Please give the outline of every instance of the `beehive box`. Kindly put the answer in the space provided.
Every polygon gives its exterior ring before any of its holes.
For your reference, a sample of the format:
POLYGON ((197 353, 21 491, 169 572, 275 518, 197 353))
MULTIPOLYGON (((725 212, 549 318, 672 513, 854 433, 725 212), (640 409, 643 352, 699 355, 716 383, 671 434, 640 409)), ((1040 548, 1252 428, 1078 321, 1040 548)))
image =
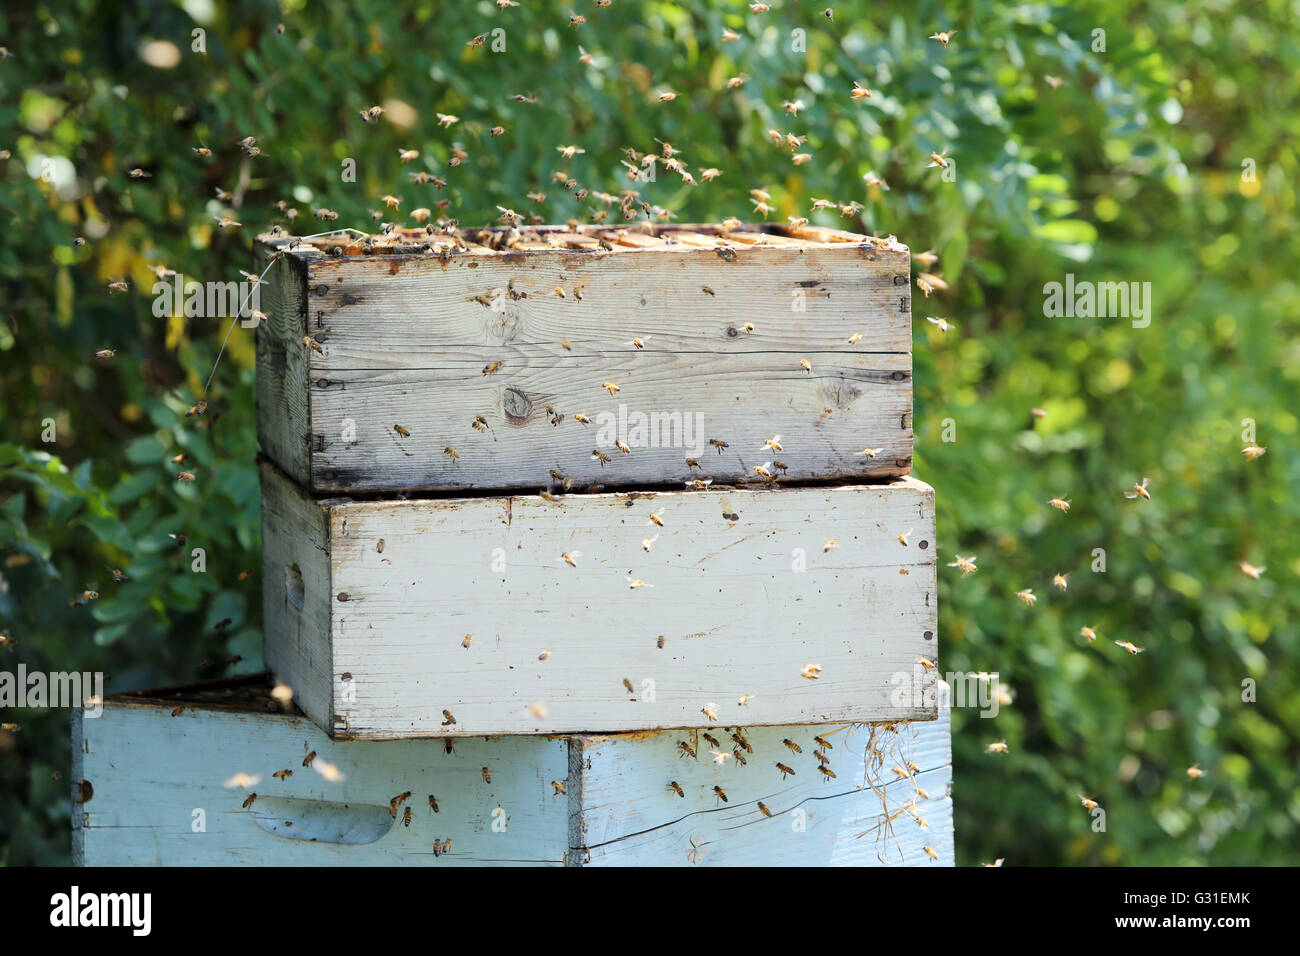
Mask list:
POLYGON ((643 488, 701 478, 724 482, 754 479, 754 468, 775 461, 789 480, 896 476, 910 472, 912 456, 910 257, 905 245, 834 230, 763 225, 725 231, 715 227, 657 227, 648 232, 625 229, 538 227, 508 247, 502 230, 477 230, 456 239, 410 231, 371 241, 332 237, 296 244, 264 234, 265 249, 281 253, 266 278, 257 338, 259 437, 264 450, 293 479, 318 494, 428 490, 549 488, 566 479, 580 487, 643 488), (779 435, 780 451, 764 444, 779 435))
POLYGON ((265 656, 268 668, 293 689, 298 706, 335 737, 374 739, 461 735, 643 730, 664 728, 934 719, 934 673, 917 662, 936 658, 937 612, 933 490, 910 476, 880 485, 762 489, 747 487, 649 493, 569 495, 551 501, 537 495, 389 501, 313 498, 268 463, 262 464, 265 656), (899 694, 919 671, 925 694, 899 694))
POLYGON ((716 764, 703 731, 597 736, 525 736, 447 741, 402 741, 366 744, 333 743, 302 715, 268 707, 267 683, 248 680, 108 698, 98 719, 74 711, 72 794, 73 857, 78 866, 421 865, 951 865, 953 859, 947 710, 940 708, 939 720, 911 725, 754 728, 740 732, 750 749, 735 744, 728 729, 713 731, 730 760, 716 764), (249 787, 224 786, 239 773, 260 778, 249 787), (821 749, 831 776, 818 771, 821 749))

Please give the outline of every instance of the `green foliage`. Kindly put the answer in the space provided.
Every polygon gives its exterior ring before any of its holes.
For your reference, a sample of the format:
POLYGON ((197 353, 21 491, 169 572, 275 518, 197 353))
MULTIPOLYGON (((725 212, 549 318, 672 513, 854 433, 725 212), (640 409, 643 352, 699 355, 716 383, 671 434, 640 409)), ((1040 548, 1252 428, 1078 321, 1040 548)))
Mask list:
MULTIPOLYGON (((340 224, 367 229, 384 193, 401 197, 403 213, 444 199, 463 225, 492 221, 498 204, 556 221, 587 220, 598 206, 551 181, 561 168, 593 190, 624 189, 623 150, 671 142, 694 171, 718 166, 721 178, 692 188, 663 170, 642 192, 684 222, 751 217, 748 190, 769 188, 777 213, 882 234, 937 252, 950 292, 916 297, 916 471, 938 489, 942 562, 974 552, 981 569, 967 578, 941 568, 941 669, 999 672, 1016 699, 991 720, 965 709, 954 714, 957 835, 960 863, 1294 863, 1300 812, 1295 772, 1300 726, 1296 408, 1300 408, 1296 216, 1297 36, 1287 2, 836 3, 833 24, 812 4, 773 1, 771 12, 753 15, 741 1, 574 3, 587 25, 567 27, 568 7, 536 2, 499 12, 492 3, 198 2, 63 0, 0 12, 0 146, 13 156, 0 164, 0 384, 0 631, 17 642, 0 650, 0 669, 106 670, 111 691, 260 669, 259 592, 259 524, 251 331, 236 327, 201 416, 190 416, 226 333, 224 320, 153 317, 151 263, 199 280, 230 280, 253 264, 250 235, 282 219, 276 200, 301 210, 294 231, 312 231, 314 208, 335 208, 340 224), (1043 286, 1071 272, 1080 280, 1152 282, 1153 322, 1044 317, 1043 286), (772 128, 808 136, 803 166, 767 138, 772 128), (809 211, 814 196, 865 205, 859 217, 809 211), (1239 454, 1248 417, 1269 454, 1251 463, 1239 454), (1080 792, 1107 808, 1108 831, 1093 834, 1080 792), (925 163, 941 150, 956 160, 952 183, 925 163), (177 484, 171 457, 184 452, 197 481, 177 484), (445 194, 408 178, 420 169, 448 179, 445 194), (1151 502, 1122 497, 1140 477, 1151 477, 1151 502), (1236 570, 1242 559, 1269 568, 1258 582, 1236 570), (213 217, 228 210, 245 226, 216 231, 213 217), (235 143, 250 134, 266 152, 250 159, 235 143), (958 326, 944 336, 924 316, 945 315, 958 326), (1258 702, 1240 701, 1244 678, 1258 682, 1258 702), (358 109, 384 104, 379 123, 363 123, 358 109), (107 281, 126 275, 131 291, 109 296, 107 281), (563 161, 555 148, 572 142, 587 152, 563 161), (1056 494, 1072 499, 1068 515, 1045 505, 1056 494), (1041 598, 1032 609, 1013 596, 1028 586, 1041 598), (1092 572, 1093 549, 1105 549, 1106 572, 1092 572), (986 743, 1006 739, 1009 755, 985 754, 986 743), (462 117, 450 130, 437 126, 437 111, 462 117), (193 572, 193 548, 205 549, 206 572, 193 572), (1066 593, 1050 587, 1055 572, 1070 573, 1066 593), (956 27, 948 48, 925 37, 956 27), (347 158, 357 161, 356 183, 340 176, 347 158), (447 166, 456 141, 470 160, 447 166), (875 93, 851 102, 854 80, 875 93), (1147 648, 1130 657, 1113 640, 1147 648), (863 184, 873 170, 890 190, 863 184)), ((67 713, 24 712, 18 734, 0 733, 0 862, 55 862, 67 859, 67 713)))

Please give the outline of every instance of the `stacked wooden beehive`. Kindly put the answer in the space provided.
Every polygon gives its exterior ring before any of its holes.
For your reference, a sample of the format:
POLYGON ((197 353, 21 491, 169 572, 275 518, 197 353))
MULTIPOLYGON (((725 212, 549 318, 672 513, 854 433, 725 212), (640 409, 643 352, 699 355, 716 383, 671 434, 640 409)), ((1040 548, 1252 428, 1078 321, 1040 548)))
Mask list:
POLYGON ((259 423, 262 447, 265 659, 303 714, 267 712, 264 688, 233 685, 110 699, 99 722, 77 721, 79 804, 73 818, 83 862, 327 863, 844 864, 952 862, 948 727, 937 697, 934 492, 912 477, 910 255, 900 244, 816 227, 668 227, 648 230, 541 227, 522 235, 487 229, 453 238, 408 232, 377 241, 330 237, 299 243, 263 236, 273 256, 257 335, 259 423), (158 784, 165 807, 131 800, 141 778, 158 784), (104 786, 132 774, 134 790, 104 786))

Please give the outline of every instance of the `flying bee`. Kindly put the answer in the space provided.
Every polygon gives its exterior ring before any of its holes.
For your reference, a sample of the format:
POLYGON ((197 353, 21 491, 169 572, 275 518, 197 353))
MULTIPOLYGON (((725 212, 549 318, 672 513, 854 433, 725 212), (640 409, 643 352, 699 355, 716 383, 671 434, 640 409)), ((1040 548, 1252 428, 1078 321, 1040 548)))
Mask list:
MULTIPOLYGON (((701 712, 710 722, 717 722, 716 704, 710 703, 701 708, 701 712)), ((714 745, 717 745, 715 740, 714 745)))
POLYGON ((1005 754, 1009 753, 1009 748, 1005 741, 999 741, 987 745, 985 749, 987 753, 1005 754))
POLYGON ((1238 566, 1242 573, 1255 580, 1259 580, 1261 576, 1268 568, 1256 566, 1247 562, 1241 561, 1238 566))
POLYGON ((627 693, 631 694, 635 693, 634 687, 629 679, 625 678, 621 681, 627 693))
POLYGON ((616 440, 615 445, 622 453, 630 455, 631 449, 625 442, 621 440, 616 440))
POLYGON ((491 784, 491 774, 490 770, 487 766, 481 767, 481 773, 483 780, 487 783, 491 784))
POLYGON ((579 50, 580 54, 578 60, 581 65, 591 65, 594 61, 593 55, 588 52, 579 44, 579 50))
POLYGON ((777 762, 775 765, 777 769, 781 772, 783 781, 787 775, 796 775, 794 770, 783 763, 777 762))
POLYGON ((818 765, 818 771, 825 777, 829 779, 833 779, 837 776, 831 768, 823 763, 818 765))
POLYGON ((433 812, 438 813, 440 812, 438 801, 434 795, 430 794, 428 797, 428 802, 430 807, 433 812))
POLYGON ((856 453, 857 455, 864 456, 869 459, 873 460, 877 459, 879 455, 884 450, 883 446, 879 448, 866 448, 856 453))
POLYGON ((678 746, 679 752, 680 750, 679 756, 688 756, 693 759, 697 759, 697 755, 695 750, 688 741, 679 741, 678 746))
POLYGON ((306 348, 308 348, 320 354, 324 354, 323 348, 313 339, 309 336, 305 336, 302 340, 302 345, 306 348))
POLYGON ((492 361, 485 366, 482 371, 482 375, 485 376, 492 374, 500 370, 503 364, 499 361, 492 361))
POLYGON ((1127 641, 1115 641, 1114 643, 1128 651, 1131 654, 1135 655, 1143 652, 1145 648, 1138 647, 1127 641))
POLYGON ((814 736, 814 741, 822 748, 827 750, 834 749, 832 744, 823 736, 814 736))
POLYGON ((712 483, 712 479, 696 479, 685 482, 685 487, 690 490, 702 491, 707 489, 712 483))
POLYGON ((384 111, 383 107, 377 105, 369 108, 358 110, 359 114, 366 123, 374 123, 384 111))
POLYGON ((1052 507, 1055 508, 1063 513, 1068 513, 1070 509, 1070 504, 1068 500, 1058 497, 1049 499, 1047 503, 1052 507))
POLYGON ((393 427, 397 435, 404 438, 410 437, 410 432, 403 426, 399 424, 395 424, 393 427))
POLYGON ((719 456, 725 448, 729 447, 729 443, 723 440, 717 438, 708 440, 708 444, 717 448, 719 456))
POLYGON ((1016 592, 1015 596, 1028 606, 1033 607, 1037 600, 1037 596, 1034 595, 1032 589, 1031 588, 1016 592))
POLYGON ((658 533, 652 537, 646 538, 642 540, 641 544, 643 551, 649 552, 655 541, 659 538, 658 533))
POLYGON ((688 468, 696 468, 702 470, 702 467, 696 459, 688 457, 684 460, 688 468))
POLYGON ((1126 498, 1133 499, 1140 498, 1150 500, 1151 496, 1148 490, 1149 478, 1143 477, 1140 483, 1136 483, 1133 487, 1133 492, 1124 494, 1126 498))
POLYGON ((466 649, 470 648, 472 641, 472 635, 466 634, 461 642, 461 646, 466 649))
POLYGON ((914 529, 908 529, 907 532, 900 533, 897 537, 898 542, 903 546, 908 546, 908 539, 914 529))
POLYGON ((770 469, 773 463, 769 461, 761 465, 754 466, 753 473, 769 481, 772 477, 770 469))
POLYGON ((1267 451, 1266 447, 1262 447, 1251 443, 1242 449, 1241 454, 1248 460, 1254 460, 1262 456, 1267 451))
POLYGON ((592 459, 600 461, 602 467, 611 460, 610 458, 598 449, 594 449, 591 454, 592 459))
POLYGON ((936 668, 936 663, 934 660, 921 656, 915 658, 916 662, 922 665, 925 670, 932 670, 936 668))
POLYGON ((669 89, 659 93, 658 98, 659 102, 670 102, 676 99, 678 95, 675 91, 669 89))
POLYGON ((615 383, 609 381, 601 382, 601 387, 606 390, 612 395, 621 391, 620 387, 615 383))
POLYGON ((448 445, 444 447, 443 452, 445 454, 453 460, 453 462, 458 462, 460 456, 458 452, 454 447, 448 445))
POLYGON ((740 35, 732 30, 724 28, 721 35, 722 42, 734 42, 740 40, 740 35))
POLYGON ((586 20, 585 16, 574 14, 569 19, 569 25, 572 27, 578 27, 586 23, 586 20))
POLYGON ((591 424, 592 420, 584 414, 580 413, 576 413, 574 416, 575 420, 585 425, 591 424))
POLYGON ((1090 643, 1095 641, 1097 638, 1096 630, 1088 626, 1083 626, 1080 630, 1080 635, 1086 638, 1090 643))
POLYGON ((720 786, 714 785, 713 790, 714 794, 725 803, 729 802, 726 794, 720 786))
MULTIPOLYGON (((738 706, 747 706, 748 702, 756 696, 755 694, 747 694, 739 697, 737 701, 738 706)), ((746 747, 747 751, 749 749, 747 745, 746 747)), ((752 753, 752 749, 748 751, 752 753)))
POLYGON ((411 791, 406 791, 396 796, 390 800, 390 812, 392 817, 396 818, 399 810, 402 804, 411 797, 411 791))
POLYGON ((116 354, 116 350, 110 349, 103 349, 95 352, 94 356, 97 360, 104 361, 113 358, 116 354))
POLYGON ((664 512, 664 508, 658 512, 649 514, 648 524, 653 524, 659 527, 663 527, 662 516, 664 512))
POLYGON ((484 416, 480 414, 475 416, 474 420, 471 423, 471 427, 480 432, 487 432, 489 427, 484 416))
POLYGON ((713 748, 717 748, 721 745, 717 739, 707 732, 702 732, 701 737, 713 748))
POLYGON ((658 649, 663 649, 665 643, 665 639, 663 635, 660 635, 657 639, 656 644, 658 649))
POLYGON ((927 317, 927 321, 937 326, 937 327, 942 334, 956 327, 955 325, 949 322, 944 318, 940 317, 927 317))
POLYGON ((538 101, 538 97, 533 94, 513 94, 512 98, 515 102, 523 104, 536 104, 538 101))
POLYGON ((1205 771, 1201 770, 1198 765, 1193 765, 1187 769, 1186 773, 1189 779, 1195 779, 1203 777, 1205 775, 1205 771))
POLYGON ((181 471, 176 476, 176 482, 190 483, 196 480, 196 476, 191 471, 181 471))
POLYGON ((801 676, 807 679, 819 679, 821 671, 821 664, 811 663, 804 665, 801 669, 801 676))
POLYGON ((581 552, 576 550, 569 552, 563 552, 559 558, 572 567, 577 567, 576 559, 581 556, 581 552))
POLYGON ((1067 591, 1067 579, 1069 575, 1057 573, 1053 578, 1053 586, 1062 591, 1067 591))
POLYGON ((645 587, 654 587, 654 585, 649 584, 642 579, 634 579, 629 576, 625 576, 629 584, 629 590, 636 590, 645 587))
POLYGON ((117 279, 109 282, 107 286, 110 292, 124 292, 129 290, 129 282, 125 279, 117 279))
POLYGON ((257 799, 257 794, 254 792, 248 795, 241 805, 243 809, 249 809, 257 799))
POLYGON ((448 710, 444 709, 442 712, 444 719, 442 726, 456 725, 456 720, 453 714, 448 710))
POLYGON ((802 748, 797 743, 790 739, 787 738, 782 741, 787 748, 796 753, 802 753, 802 748))
POLYGON ((800 365, 801 369, 807 374, 811 374, 811 363, 806 359, 800 359, 800 365))
POLYGON ((1090 810, 1096 809, 1100 806, 1095 800, 1085 795, 1078 795, 1082 806, 1090 810))
POLYGON ((954 30, 950 30, 948 31, 942 31, 929 36, 928 38, 936 40, 940 42, 942 46, 946 48, 952 37, 958 31, 954 30))
POLYGON ((948 564, 949 567, 956 567, 960 569, 963 577, 978 570, 975 563, 977 559, 973 556, 967 557, 956 555, 956 560, 948 564))
POLYGON ((677 794, 679 797, 684 798, 684 792, 678 782, 674 780, 668 785, 668 789, 677 794))
POLYGON ((444 739, 444 751, 445 755, 450 755, 454 753, 455 740, 449 737, 444 739))
POLYGON ((756 805, 758 809, 762 812, 765 817, 772 817, 772 814, 768 807, 761 801, 758 801, 756 805))

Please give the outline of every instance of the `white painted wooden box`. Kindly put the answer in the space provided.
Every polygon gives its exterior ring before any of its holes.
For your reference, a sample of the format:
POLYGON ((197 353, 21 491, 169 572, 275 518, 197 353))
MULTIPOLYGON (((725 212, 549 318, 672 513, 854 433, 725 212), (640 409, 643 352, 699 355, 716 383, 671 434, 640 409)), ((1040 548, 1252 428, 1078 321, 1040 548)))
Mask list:
POLYGON ((935 721, 893 725, 750 728, 733 738, 734 728, 602 736, 523 736, 358 743, 333 743, 304 717, 269 705, 266 682, 247 680, 108 698, 98 719, 74 711, 72 786, 73 857, 78 865, 305 865, 594 865, 951 865, 953 860, 948 713, 942 706, 935 721), (717 764, 711 751, 731 755, 717 764))
POLYGON ((370 739, 634 730, 731 725, 775 725, 934 718, 934 672, 917 662, 936 658, 937 612, 933 490, 910 476, 882 485, 572 495, 549 501, 537 495, 394 501, 313 498, 269 464, 262 464, 265 658, 269 669, 293 689, 297 705, 335 737, 370 739), (920 671, 924 694, 899 693, 920 671))
POLYGON ((710 226, 656 227, 649 233, 598 227, 537 227, 512 236, 504 230, 475 230, 459 238, 408 231, 370 240, 324 238, 291 245, 284 237, 262 235, 263 251, 278 255, 260 295, 268 320, 257 329, 259 439, 263 448, 288 475, 317 494, 425 490, 557 488, 564 479, 579 487, 642 488, 700 478, 729 482, 754 479, 754 468, 770 462, 790 479, 890 477, 910 472, 912 456, 910 252, 896 242, 826 229, 795 229, 765 224, 728 231, 710 226), (778 435, 780 451, 763 444, 778 435))

